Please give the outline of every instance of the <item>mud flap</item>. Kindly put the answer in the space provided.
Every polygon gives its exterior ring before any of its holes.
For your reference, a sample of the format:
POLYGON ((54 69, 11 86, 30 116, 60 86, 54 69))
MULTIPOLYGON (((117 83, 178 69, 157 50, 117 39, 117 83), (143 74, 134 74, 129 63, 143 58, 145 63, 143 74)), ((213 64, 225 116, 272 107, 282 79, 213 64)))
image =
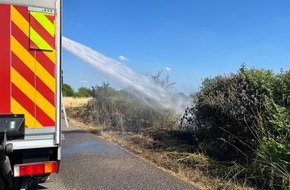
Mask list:
POLYGON ((4 182, 8 188, 11 188, 13 185, 13 178, 11 166, 10 161, 8 157, 9 156, 4 156, 4 158, 1 154, 1 158, 2 157, 0 162, 1 162, 0 166, 1 170, 0 171, 2 179, 3 179, 6 181, 4 182))

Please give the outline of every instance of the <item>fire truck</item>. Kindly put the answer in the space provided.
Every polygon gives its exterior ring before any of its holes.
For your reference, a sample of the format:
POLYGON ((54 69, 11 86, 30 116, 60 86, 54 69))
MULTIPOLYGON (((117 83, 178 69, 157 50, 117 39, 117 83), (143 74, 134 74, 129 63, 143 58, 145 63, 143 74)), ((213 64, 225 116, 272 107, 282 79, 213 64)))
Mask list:
POLYGON ((38 182, 45 181, 50 174, 58 172, 61 155, 61 47, 61 0, 0 0, 0 189, 23 188, 32 182, 38 182))

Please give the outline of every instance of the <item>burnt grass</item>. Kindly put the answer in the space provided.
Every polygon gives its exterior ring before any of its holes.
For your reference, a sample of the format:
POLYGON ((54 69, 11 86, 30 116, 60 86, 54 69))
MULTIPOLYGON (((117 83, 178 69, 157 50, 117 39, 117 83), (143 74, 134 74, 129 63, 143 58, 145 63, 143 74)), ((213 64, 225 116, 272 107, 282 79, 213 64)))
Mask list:
POLYGON ((172 151, 183 152, 192 153, 196 151, 196 149, 197 141, 194 134, 190 132, 186 132, 177 130, 157 129, 159 130, 148 130, 145 134, 153 139, 154 143, 153 144, 154 149, 158 150, 159 151, 172 151))
POLYGON ((225 162, 216 161, 205 155, 202 148, 203 143, 207 137, 202 135, 187 131, 182 131, 177 129, 155 128, 150 128, 142 129, 138 132, 125 131, 121 131, 112 126, 100 125, 97 121, 93 111, 85 107, 71 107, 66 109, 68 117, 72 122, 76 121, 84 124, 90 127, 84 128, 88 131, 115 143, 119 144, 135 154, 148 160, 160 167, 174 173, 182 179, 191 183, 201 189, 248 189, 245 184, 241 187, 236 185, 239 181, 233 181, 236 183, 229 183, 227 178, 229 178, 241 169, 235 162, 225 162), (223 180, 219 180, 224 178, 224 176, 228 176, 223 180))
POLYGON ((76 120, 89 126, 96 127, 95 129, 90 128, 89 131, 95 134, 100 134, 99 130, 106 131, 110 131, 119 132, 119 134, 123 134, 128 139, 131 135, 130 139, 133 140, 133 136, 138 134, 153 140, 150 146, 147 146, 148 149, 153 149, 156 151, 172 151, 188 153, 193 153, 197 151, 198 140, 195 133, 187 131, 183 131, 175 129, 157 128, 149 128, 140 130, 138 133, 129 131, 123 132, 125 131, 119 131, 115 128, 111 126, 103 126, 100 128, 98 128, 99 124, 97 123, 92 111, 89 110, 85 107, 76 107, 72 108, 67 108, 67 113, 69 118, 72 118, 76 120))

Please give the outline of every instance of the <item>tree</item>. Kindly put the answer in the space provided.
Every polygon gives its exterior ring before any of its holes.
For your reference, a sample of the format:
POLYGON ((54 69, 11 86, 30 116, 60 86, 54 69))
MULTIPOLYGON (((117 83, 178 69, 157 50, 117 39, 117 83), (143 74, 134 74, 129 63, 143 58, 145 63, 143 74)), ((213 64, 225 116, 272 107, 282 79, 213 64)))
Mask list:
POLYGON ((92 92, 89 88, 85 87, 80 87, 76 93, 75 94, 76 97, 90 97, 92 94, 92 92))
POLYGON ((169 75, 166 75, 163 79, 162 76, 162 71, 160 71, 156 74, 151 74, 151 79, 153 80, 154 84, 156 84, 164 88, 164 89, 168 89, 174 85, 176 83, 171 83, 169 80, 169 75))
POLYGON ((67 97, 71 97, 74 96, 74 91, 72 87, 68 84, 63 83, 62 86, 62 92, 63 96, 67 97))
POLYGON ((102 100, 112 96, 115 92, 116 94, 116 90, 111 87, 109 83, 105 83, 105 82, 101 85, 103 86, 96 85, 98 86, 92 87, 91 93, 93 98, 99 99, 102 100))

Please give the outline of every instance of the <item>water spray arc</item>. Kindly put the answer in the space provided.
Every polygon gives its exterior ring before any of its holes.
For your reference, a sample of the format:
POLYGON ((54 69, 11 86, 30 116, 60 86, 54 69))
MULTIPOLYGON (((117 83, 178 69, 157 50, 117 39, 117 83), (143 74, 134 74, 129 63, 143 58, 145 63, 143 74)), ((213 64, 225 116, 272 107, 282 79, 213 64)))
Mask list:
POLYGON ((147 76, 137 73, 125 65, 96 51, 79 43, 65 37, 62 37, 62 44, 63 48, 94 68, 102 74, 111 78, 116 82, 129 89, 133 89, 130 92, 137 96, 151 106, 154 107, 158 106, 159 107, 175 110, 181 114, 184 110, 186 103, 182 100, 173 96, 167 91, 161 87, 153 83, 147 76), (147 101, 148 99, 153 100, 154 104, 147 101))

